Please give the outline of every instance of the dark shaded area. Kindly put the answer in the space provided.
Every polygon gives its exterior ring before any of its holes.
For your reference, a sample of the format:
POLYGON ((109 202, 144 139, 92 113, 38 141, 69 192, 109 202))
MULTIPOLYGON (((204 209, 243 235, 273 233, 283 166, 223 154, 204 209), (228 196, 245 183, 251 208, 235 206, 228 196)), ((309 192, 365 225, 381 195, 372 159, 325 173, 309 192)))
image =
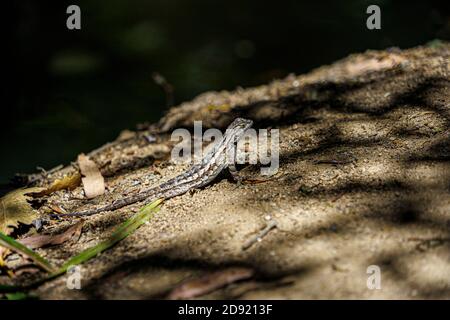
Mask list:
POLYGON ((268 4, 251 1, 118 1, 39 1, 26 0, 15 2, 9 11, 11 42, 7 47, 9 69, 2 113, 1 137, 0 182, 5 183, 15 172, 33 172, 38 165, 47 169, 73 160, 79 152, 86 152, 116 137, 121 130, 145 121, 154 122, 162 115, 166 107, 165 95, 152 79, 151 75, 155 70, 165 76, 175 89, 175 103, 190 99, 201 92, 261 84, 292 72, 301 73, 343 57, 349 53, 392 46, 411 47, 438 38, 446 39, 449 35, 448 16, 442 3, 438 1, 298 1, 284 1, 268 4), (367 5, 376 3, 382 7, 382 31, 368 31, 365 26, 367 5), (69 31, 66 27, 66 9, 69 4, 78 4, 82 11, 82 31, 69 31))

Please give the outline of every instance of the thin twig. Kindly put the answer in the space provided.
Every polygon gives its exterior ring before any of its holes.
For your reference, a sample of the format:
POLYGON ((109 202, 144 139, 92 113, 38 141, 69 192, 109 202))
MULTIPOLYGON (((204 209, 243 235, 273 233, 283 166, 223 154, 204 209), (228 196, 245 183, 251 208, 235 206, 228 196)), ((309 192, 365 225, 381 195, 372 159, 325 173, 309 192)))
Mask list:
POLYGON ((173 85, 168 82, 165 78, 164 76, 157 72, 153 72, 151 76, 152 76, 153 81, 163 89, 166 95, 166 101, 167 107, 172 107, 174 104, 174 90, 173 85))
POLYGON ((251 238, 242 246, 242 250, 246 250, 251 247, 254 243, 259 242, 274 228, 277 227, 277 222, 274 220, 270 220, 267 224, 265 228, 261 230, 258 234, 251 238))

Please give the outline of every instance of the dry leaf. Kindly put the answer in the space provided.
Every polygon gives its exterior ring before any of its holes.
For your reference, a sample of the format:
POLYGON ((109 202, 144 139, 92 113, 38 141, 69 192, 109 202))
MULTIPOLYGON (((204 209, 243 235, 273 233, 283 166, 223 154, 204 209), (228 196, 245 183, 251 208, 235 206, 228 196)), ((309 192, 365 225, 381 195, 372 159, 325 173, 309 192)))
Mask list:
POLYGON ((80 221, 75 224, 62 233, 53 235, 37 235, 29 237, 19 240, 19 242, 31 249, 39 248, 50 245, 58 245, 63 243, 73 238, 77 240, 80 236, 83 225, 83 221, 80 221))
POLYGON ((63 214, 67 213, 66 210, 65 210, 59 206, 55 204, 48 204, 47 207, 49 208, 54 212, 61 214, 63 214))
POLYGON ((28 201, 32 199, 28 194, 34 193, 41 192, 43 188, 29 188, 27 189, 18 189, 11 192, 0 198, 0 232, 7 234, 11 233, 13 229, 12 227, 17 227, 19 223, 27 224, 31 224, 33 220, 37 218, 38 214, 32 207, 28 201))
POLYGON ((240 280, 251 278, 254 273, 253 269, 240 267, 234 267, 211 273, 196 279, 190 280, 173 289, 171 293, 168 295, 168 299, 188 299, 203 295, 240 280))
POLYGON ((4 267, 5 265, 6 267, 6 264, 4 260, 4 259, 10 252, 10 250, 8 248, 0 246, 0 268, 4 267))
POLYGON ((78 173, 73 173, 75 174, 65 176, 61 179, 57 179, 47 188, 40 192, 32 193, 33 198, 34 197, 40 197, 51 194, 52 193, 60 190, 67 189, 72 190, 76 188, 81 182, 81 175, 78 173))
POLYGON ((78 157, 78 162, 82 176, 82 181, 85 194, 87 198, 93 198, 100 195, 104 194, 105 190, 105 186, 104 179, 99 170, 96 164, 84 154, 80 154, 78 157))

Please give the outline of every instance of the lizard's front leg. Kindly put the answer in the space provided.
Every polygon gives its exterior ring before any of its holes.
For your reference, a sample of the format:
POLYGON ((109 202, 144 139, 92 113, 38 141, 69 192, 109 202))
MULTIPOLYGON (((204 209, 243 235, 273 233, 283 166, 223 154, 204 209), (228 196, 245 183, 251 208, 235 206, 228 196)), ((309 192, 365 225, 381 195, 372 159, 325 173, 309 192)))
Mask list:
POLYGON ((239 185, 241 185, 242 184, 243 178, 240 176, 234 163, 228 165, 228 169, 231 174, 233 178, 237 183, 239 185))

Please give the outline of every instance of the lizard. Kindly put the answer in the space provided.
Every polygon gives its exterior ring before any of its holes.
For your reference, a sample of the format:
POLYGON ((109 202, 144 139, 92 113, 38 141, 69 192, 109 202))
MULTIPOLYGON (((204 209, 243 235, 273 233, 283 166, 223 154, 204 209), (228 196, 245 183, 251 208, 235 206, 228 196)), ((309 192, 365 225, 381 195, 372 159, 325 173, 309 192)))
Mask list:
POLYGON ((129 205, 135 203, 144 201, 149 202, 160 198, 167 199, 183 194, 191 190, 197 189, 207 185, 213 181, 225 168, 228 168, 233 178, 239 183, 242 181, 238 174, 234 161, 227 160, 227 153, 232 148, 234 154, 235 145, 244 134, 244 132, 253 125, 253 121, 242 118, 236 118, 228 127, 222 138, 217 142, 213 148, 206 153, 199 163, 193 165, 183 173, 156 186, 118 200, 99 208, 84 211, 50 215, 53 217, 59 217, 70 216, 74 217, 91 215, 106 211, 113 211, 129 205))

